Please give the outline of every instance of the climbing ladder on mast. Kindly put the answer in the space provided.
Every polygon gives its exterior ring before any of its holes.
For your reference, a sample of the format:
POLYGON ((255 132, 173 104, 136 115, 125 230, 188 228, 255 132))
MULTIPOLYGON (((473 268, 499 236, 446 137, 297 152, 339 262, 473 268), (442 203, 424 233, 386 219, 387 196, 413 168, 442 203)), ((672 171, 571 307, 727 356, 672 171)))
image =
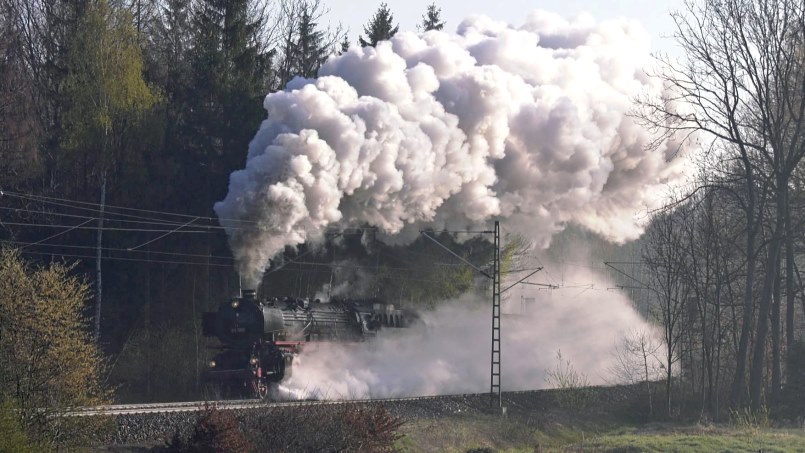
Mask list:
POLYGON ((497 398, 498 407, 502 407, 501 368, 501 303, 500 250, 500 230, 499 221, 495 221, 494 226, 494 240, 493 281, 492 290, 493 294, 492 315, 492 336, 491 359, 491 380, 490 397, 493 402, 495 397, 497 398))

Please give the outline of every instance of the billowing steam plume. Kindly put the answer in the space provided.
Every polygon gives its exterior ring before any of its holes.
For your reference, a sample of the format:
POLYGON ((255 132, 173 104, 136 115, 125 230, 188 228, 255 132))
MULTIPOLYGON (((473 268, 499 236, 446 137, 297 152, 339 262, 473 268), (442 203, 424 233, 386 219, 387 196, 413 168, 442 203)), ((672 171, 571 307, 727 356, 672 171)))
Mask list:
POLYGON ((648 64, 648 36, 637 24, 621 21, 595 23, 588 15, 569 21, 553 14, 538 11, 531 14, 519 29, 481 16, 463 21, 456 34, 430 32, 420 35, 402 32, 373 48, 355 48, 323 65, 319 78, 292 80, 285 91, 268 94, 264 103, 268 115, 249 147, 246 168, 231 174, 228 196, 214 206, 247 284, 256 284, 270 259, 285 247, 320 241, 327 228, 371 224, 396 241, 411 240, 422 227, 451 228, 480 227, 493 217, 505 219, 506 231, 521 233, 543 246, 568 223, 578 224, 617 242, 634 238, 642 232, 637 215, 642 208, 655 205, 662 187, 679 176, 675 142, 650 151, 647 145, 656 139, 627 116, 634 97, 641 93, 658 94, 663 87, 642 71, 648 64))
MULTIPOLYGON (((489 301, 465 297, 423 314, 425 323, 406 329, 386 329, 373 341, 353 344, 335 343, 309 343, 295 362, 292 377, 283 383, 281 396, 300 398, 316 397, 333 399, 488 392, 490 381, 491 311, 489 301)), ((595 289, 561 289, 550 293, 542 290, 524 315, 504 316, 502 323, 502 382, 504 390, 529 390, 554 386, 548 373, 558 368, 557 352, 561 351, 563 368, 568 363, 579 376, 586 376, 590 384, 616 383, 625 372, 641 372, 642 368, 622 370, 615 354, 616 346, 632 333, 642 332, 657 345, 661 344, 659 332, 636 313, 625 296, 606 290, 608 285, 593 274, 579 272, 576 276, 586 282, 596 281, 595 289)), ((660 362, 656 357, 649 357, 652 367, 660 362)), ((519 310, 518 302, 507 311, 519 310)))

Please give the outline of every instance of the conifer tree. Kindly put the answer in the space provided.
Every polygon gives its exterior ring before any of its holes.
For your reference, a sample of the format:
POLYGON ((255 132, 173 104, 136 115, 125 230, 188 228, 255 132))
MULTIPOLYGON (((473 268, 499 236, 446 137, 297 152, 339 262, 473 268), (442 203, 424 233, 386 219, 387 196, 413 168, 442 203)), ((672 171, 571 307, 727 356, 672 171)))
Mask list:
POLYGON ((340 48, 338 54, 339 55, 341 55, 348 51, 350 44, 347 34, 344 34, 343 38, 340 44, 340 48))
POLYGON ((155 23, 152 31, 151 60, 152 66, 151 73, 166 90, 166 94, 173 102, 180 84, 187 82, 188 62, 187 56, 190 45, 191 32, 190 28, 191 10, 190 0, 166 0, 155 23))
POLYGON ((319 25, 319 21, 327 12, 319 0, 308 0, 283 9, 284 17, 281 28, 282 39, 281 52, 281 58, 278 65, 280 87, 284 87, 293 78, 299 76, 307 78, 315 77, 320 67, 337 46, 337 40, 340 33, 340 26, 334 30, 329 27, 322 29, 319 25))
POLYGON ((248 144, 265 113, 260 99, 268 92, 271 53, 267 52, 260 36, 266 19, 256 11, 254 0, 200 0, 195 6, 191 19, 192 27, 190 66, 192 72, 189 78, 193 93, 189 108, 188 129, 183 135, 189 140, 185 145, 188 150, 183 156, 182 168, 188 193, 187 205, 199 211, 206 210, 225 195, 227 177, 234 169, 243 164, 248 144))
POLYGON ((441 8, 436 7, 435 3, 430 3, 432 4, 428 5, 426 14, 422 16, 422 23, 417 27, 424 32, 432 30, 436 30, 438 31, 443 29, 445 22, 441 20, 441 8))
POLYGON ((392 24, 394 21, 393 16, 385 1, 380 6, 368 24, 364 27, 364 31, 366 38, 359 36, 359 42, 362 47, 372 46, 376 46, 378 42, 391 39, 397 32, 400 26, 392 24))
POLYGON ((327 48, 324 44, 324 35, 322 31, 318 30, 313 11, 311 6, 307 3, 302 6, 302 10, 299 19, 297 47, 297 75, 307 78, 315 77, 319 69, 326 59, 328 54, 327 48))

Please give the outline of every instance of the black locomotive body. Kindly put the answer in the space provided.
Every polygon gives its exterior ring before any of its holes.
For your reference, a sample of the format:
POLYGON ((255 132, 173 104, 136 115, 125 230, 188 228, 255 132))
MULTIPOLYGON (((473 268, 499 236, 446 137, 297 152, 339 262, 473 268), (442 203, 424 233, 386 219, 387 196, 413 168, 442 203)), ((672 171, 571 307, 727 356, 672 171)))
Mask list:
POLYGON ((288 297, 258 300, 254 291, 246 291, 241 296, 219 305, 217 312, 204 312, 202 320, 204 336, 217 338, 219 351, 210 362, 204 377, 206 381, 222 386, 240 388, 264 398, 268 395, 270 383, 277 383, 290 376, 293 359, 306 342, 317 341, 355 342, 375 336, 380 329, 406 327, 417 318, 414 314, 374 300, 358 300, 332 299, 326 302, 288 297))

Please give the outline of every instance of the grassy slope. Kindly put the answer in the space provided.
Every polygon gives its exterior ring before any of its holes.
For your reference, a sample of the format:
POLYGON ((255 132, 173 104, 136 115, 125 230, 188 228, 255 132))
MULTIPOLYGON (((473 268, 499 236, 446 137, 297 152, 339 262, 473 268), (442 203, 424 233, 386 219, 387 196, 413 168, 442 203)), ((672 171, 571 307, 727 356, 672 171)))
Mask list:
POLYGON ((589 448, 581 451, 665 452, 743 452, 786 453, 805 452, 805 432, 767 429, 761 430, 740 430, 724 428, 705 432, 680 432, 673 430, 649 433, 632 430, 604 435, 590 441, 589 448))
POLYGON ((805 453, 805 430, 744 430, 698 426, 682 427, 674 425, 648 425, 637 427, 586 424, 570 426, 557 424, 537 428, 526 420, 484 416, 471 418, 454 418, 438 420, 423 420, 408 424, 402 429, 405 436, 397 445, 400 452, 463 452, 473 448, 488 447, 500 452, 635 452, 754 452, 805 453))

